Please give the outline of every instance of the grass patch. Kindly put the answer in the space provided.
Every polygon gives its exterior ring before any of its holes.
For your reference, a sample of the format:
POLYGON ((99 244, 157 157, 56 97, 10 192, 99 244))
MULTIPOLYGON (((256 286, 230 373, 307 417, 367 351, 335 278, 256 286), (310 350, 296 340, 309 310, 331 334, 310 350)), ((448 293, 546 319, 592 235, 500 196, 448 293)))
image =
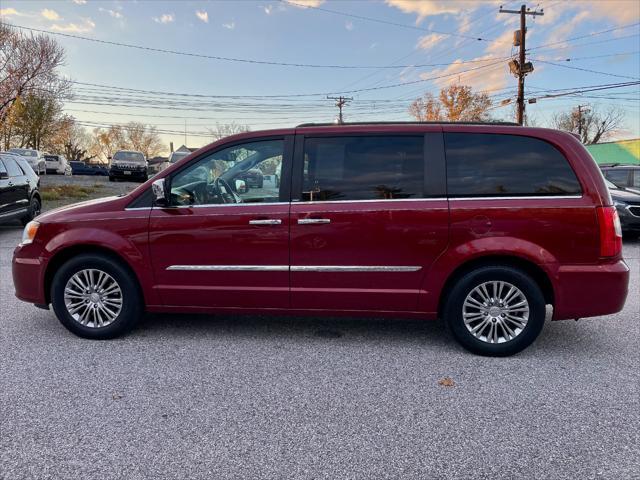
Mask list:
POLYGON ((103 186, 96 184, 93 186, 63 185, 57 186, 43 187, 40 191, 41 196, 44 201, 55 201, 69 199, 83 199, 88 198, 90 194, 94 193, 103 186))

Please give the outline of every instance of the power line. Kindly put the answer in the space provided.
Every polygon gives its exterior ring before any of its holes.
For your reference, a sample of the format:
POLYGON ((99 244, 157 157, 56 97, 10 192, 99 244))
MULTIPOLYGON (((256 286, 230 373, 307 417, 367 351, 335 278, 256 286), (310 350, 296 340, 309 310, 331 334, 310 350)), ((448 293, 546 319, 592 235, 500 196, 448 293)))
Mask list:
POLYGON ((640 22, 635 22, 637 23, 630 24, 601 31, 579 36, 570 38, 560 41, 553 42, 532 47, 528 50, 535 50, 540 48, 564 43, 590 37, 596 36, 615 31, 629 28, 634 27, 640 25, 640 22))
POLYGON ((590 69, 555 63, 553 62, 542 60, 536 58, 535 60, 542 63, 564 68, 576 70, 603 75, 620 78, 632 79, 634 80, 640 77, 634 77, 623 75, 614 74, 607 72, 598 71, 590 69))
MULTIPOLYGON (((57 32, 18 25, 0 22, 1 23, 10 27, 42 33, 49 35, 54 35, 82 40, 106 45, 117 46, 161 53, 222 61, 277 66, 311 68, 352 69, 394 69, 405 68, 413 66, 420 67, 447 66, 447 64, 400 65, 355 65, 321 64, 295 63, 249 59, 211 55, 180 51, 119 42, 105 40, 87 37, 79 35, 57 32)), ((473 60, 468 63, 478 62, 477 60, 473 60)))

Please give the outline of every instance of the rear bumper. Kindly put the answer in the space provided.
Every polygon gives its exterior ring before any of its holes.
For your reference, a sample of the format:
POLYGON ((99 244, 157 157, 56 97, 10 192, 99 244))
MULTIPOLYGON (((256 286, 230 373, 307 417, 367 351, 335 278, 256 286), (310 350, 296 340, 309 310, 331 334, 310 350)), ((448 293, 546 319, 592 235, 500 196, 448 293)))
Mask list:
POLYGON ((574 319, 612 314, 622 310, 627 297, 630 272, 628 267, 622 259, 614 263, 599 265, 574 265, 560 267, 556 275, 556 294, 553 320, 574 319))

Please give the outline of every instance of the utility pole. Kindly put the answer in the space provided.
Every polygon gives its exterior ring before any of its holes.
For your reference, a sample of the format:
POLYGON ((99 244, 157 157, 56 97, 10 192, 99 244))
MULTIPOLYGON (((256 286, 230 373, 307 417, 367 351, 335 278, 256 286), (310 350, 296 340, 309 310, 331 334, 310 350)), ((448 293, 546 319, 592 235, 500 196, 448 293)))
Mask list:
POLYGON ((519 58, 516 62, 515 58, 509 62, 511 72, 518 77, 517 117, 517 123, 522 126, 524 122, 525 99, 524 101, 524 86, 526 74, 533 71, 533 66, 531 62, 526 62, 526 52, 525 48, 526 34, 526 15, 537 16, 545 15, 542 8, 540 11, 528 9, 524 3, 519 10, 507 10, 500 7, 499 13, 520 14, 520 30, 514 33, 514 46, 519 46, 519 58))
POLYGON ((353 98, 349 97, 342 97, 344 96, 335 97, 327 96, 327 99, 336 100, 336 104, 335 104, 339 109, 338 125, 339 124, 343 124, 343 108, 348 102, 353 100, 353 98))
POLYGON ((589 112, 589 110, 588 105, 578 105, 577 107, 578 133, 581 139, 582 139, 583 124, 583 118, 582 116, 583 112, 589 112))

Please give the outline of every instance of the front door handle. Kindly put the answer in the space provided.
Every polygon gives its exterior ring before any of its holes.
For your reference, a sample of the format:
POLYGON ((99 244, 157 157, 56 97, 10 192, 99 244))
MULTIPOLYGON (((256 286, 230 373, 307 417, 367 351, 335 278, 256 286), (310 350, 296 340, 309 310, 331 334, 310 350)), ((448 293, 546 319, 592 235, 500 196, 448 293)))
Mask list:
POLYGON ((250 220, 249 223, 251 225, 280 225, 283 221, 279 219, 256 219, 254 220, 250 220))
POLYGON ((305 219, 298 219, 297 223, 300 225, 317 224, 328 224, 332 221, 331 220, 326 218, 309 218, 305 219))

